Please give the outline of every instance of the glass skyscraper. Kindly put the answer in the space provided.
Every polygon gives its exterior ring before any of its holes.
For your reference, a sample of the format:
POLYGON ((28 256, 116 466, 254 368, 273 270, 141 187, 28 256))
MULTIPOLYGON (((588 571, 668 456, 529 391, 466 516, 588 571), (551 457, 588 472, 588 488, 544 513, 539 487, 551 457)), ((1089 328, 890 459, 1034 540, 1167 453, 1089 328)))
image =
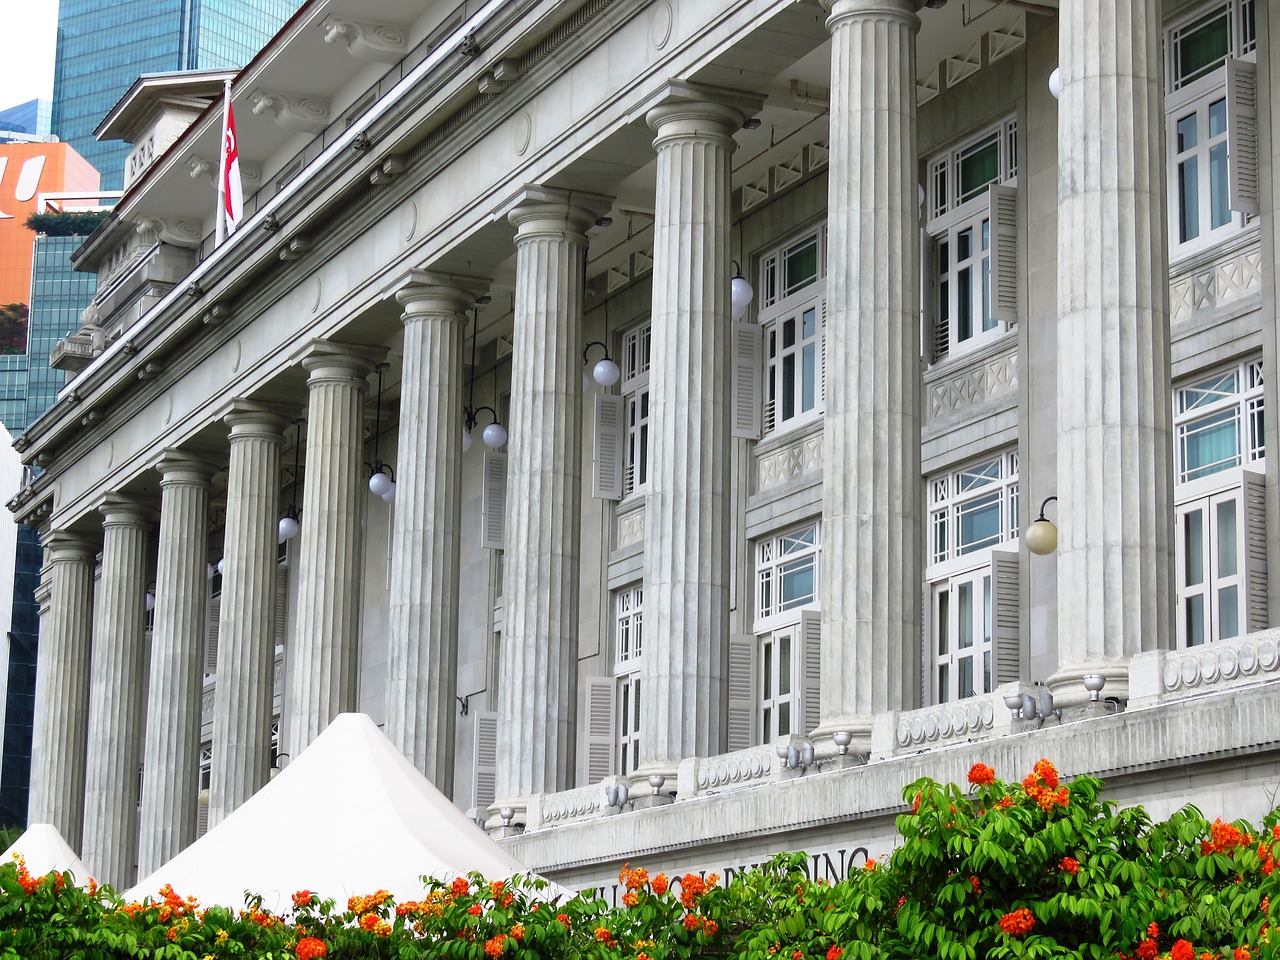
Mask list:
POLYGON ((249 62, 304 0, 60 0, 53 106, 53 133, 70 144, 102 173, 102 189, 121 189, 128 146, 118 141, 97 142, 92 132, 140 75, 178 70, 241 67, 249 62))

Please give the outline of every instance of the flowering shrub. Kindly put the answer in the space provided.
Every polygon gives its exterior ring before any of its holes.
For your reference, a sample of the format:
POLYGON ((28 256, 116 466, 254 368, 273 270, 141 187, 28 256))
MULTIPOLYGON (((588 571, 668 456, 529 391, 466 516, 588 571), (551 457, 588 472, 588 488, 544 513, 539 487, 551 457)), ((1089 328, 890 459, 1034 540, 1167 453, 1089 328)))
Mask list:
POLYGON ((855 960, 886 958, 1088 958, 1092 960, 1259 960, 1278 957, 1279 938, 1273 943, 1274 848, 1280 844, 1280 810, 1259 826, 1207 820, 1190 807, 1155 825, 1140 808, 1124 810, 1099 799, 1100 781, 1085 776, 1065 784, 1051 762, 1042 759, 1024 780, 1006 783, 986 764, 974 764, 965 789, 924 779, 904 789, 910 810, 897 818, 903 842, 887 857, 835 884, 808 879, 805 854, 784 855, 723 885, 713 873, 670 877, 626 864, 618 877, 625 890, 620 908, 583 894, 559 903, 546 900, 540 880, 487 881, 476 874, 446 882, 426 879, 422 898, 398 903, 384 890, 350 898, 344 908, 301 889, 280 916, 253 900, 242 910, 202 906, 167 887, 143 903, 124 903, 110 888, 77 887, 69 875, 32 876, 21 861, 0 865, 0 960, 167 958, 186 960, 354 960, 591 958, 595 960, 660 960, 701 957, 855 960))

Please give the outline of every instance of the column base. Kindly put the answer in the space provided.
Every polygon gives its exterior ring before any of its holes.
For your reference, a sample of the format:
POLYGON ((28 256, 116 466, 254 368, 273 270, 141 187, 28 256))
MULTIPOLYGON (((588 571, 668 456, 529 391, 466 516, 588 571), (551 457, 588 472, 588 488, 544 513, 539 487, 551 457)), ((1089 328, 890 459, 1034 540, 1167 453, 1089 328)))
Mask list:
POLYGON ((1126 704, 1129 698, 1129 662, 1125 659, 1087 662, 1063 665, 1045 682, 1054 698, 1055 708, 1066 709, 1081 706, 1090 702, 1090 692, 1083 684, 1084 677, 1092 675, 1101 676, 1105 682, 1099 694, 1100 702, 1113 699, 1126 704))

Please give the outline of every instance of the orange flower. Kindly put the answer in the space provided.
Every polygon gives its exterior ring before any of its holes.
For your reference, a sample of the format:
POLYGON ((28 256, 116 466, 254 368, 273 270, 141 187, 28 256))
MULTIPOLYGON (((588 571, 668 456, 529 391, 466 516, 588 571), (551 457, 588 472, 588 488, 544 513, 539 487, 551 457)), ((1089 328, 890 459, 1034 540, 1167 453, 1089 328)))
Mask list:
POLYGON ((1170 953, 1170 960, 1194 960, 1195 956, 1195 952, 1191 943, 1184 939, 1180 939, 1174 943, 1170 953))
POLYGON ((1000 799, 999 806, 1006 809, 1012 807, 1014 803, 1011 797, 1006 795, 1000 799))
POLYGON ((1151 938, 1157 938, 1159 935, 1159 925, 1154 921, 1149 923, 1147 930, 1147 935, 1151 938))
POLYGON ((1060 869, 1065 872, 1074 875, 1078 874, 1079 870, 1079 864, 1077 860, 1071 857, 1067 856, 1062 859, 1060 865, 1060 869))
POLYGON ((391 934, 392 930, 391 924, 384 920, 379 919, 373 930, 374 934, 379 937, 387 937, 391 934))
POLYGON ((314 895, 308 890, 301 890, 294 893, 292 897, 294 906, 299 908, 308 906, 312 902, 314 895))
POLYGON ((980 786, 990 785, 995 780, 995 772, 993 768, 979 762, 972 765, 968 773, 968 781, 971 785, 980 786))
POLYGON ((482 912, 482 907, 478 904, 473 904, 468 910, 469 914, 473 916, 479 916, 482 912))
POLYGON ((969 882, 971 886, 972 893, 976 895, 981 892, 979 878, 972 874, 969 878, 969 882))
POLYGON ((377 925, 379 918, 375 913, 365 913, 360 916, 358 921, 360 928, 366 931, 372 931, 377 925))
POLYGON ((864 864, 864 871, 872 872, 877 870, 879 865, 877 860, 869 859, 864 864))
POLYGON ((470 883, 468 879, 464 877, 458 877, 453 880, 450 889, 455 897, 460 897, 466 895, 470 890, 470 883))
POLYGON ((505 935, 497 935, 485 941, 484 950, 485 955, 494 958, 500 957, 504 953, 506 946, 506 939, 505 935))
POLYGON ((1251 960, 1251 954, 1247 945, 1243 945, 1236 948, 1234 952, 1234 956, 1235 960, 1251 960))
POLYGON ((917 793, 914 799, 912 810, 912 815, 917 813, 921 803, 922 797, 921 793, 917 793))
POLYGON ((559 913, 556 918, 565 928, 567 930, 571 928, 571 919, 566 913, 559 913))
POLYGON ((315 960, 327 956, 327 947, 323 940, 312 937, 300 939, 296 948, 296 955, 299 960, 315 960))
POLYGON ((707 875, 705 882, 705 889, 710 890, 716 888, 719 882, 720 878, 719 874, 713 872, 707 875))
POLYGON ((826 960, 839 960, 845 949, 836 945, 832 945, 827 952, 826 956, 826 960))
POLYGON ((622 899, 623 905, 629 908, 633 907, 638 903, 639 897, 634 891, 629 891, 623 895, 622 899))
POLYGON ((1136 957, 1140 960, 1154 960, 1158 953, 1158 945, 1155 939, 1147 938, 1140 942, 1135 953, 1136 957))
POLYGON ((803 960, 803 954, 801 950, 797 949, 792 953, 792 960, 803 960))
POLYGON ((1035 918, 1032 912, 1027 908, 1023 907, 1006 914, 1000 918, 999 926, 1005 933, 1015 936, 1022 936, 1029 932, 1035 924, 1035 918))
POLYGON ((492 882, 490 885, 490 893, 495 899, 501 893, 504 887, 503 881, 498 880, 492 882))
POLYGON ((594 931, 594 937, 599 942, 607 942, 611 939, 611 935, 608 929, 604 927, 597 927, 594 931))
POLYGON ((696 930, 699 925, 699 919, 697 915, 691 913, 685 915, 683 922, 686 929, 691 932, 696 930))
POLYGON ((659 873, 653 879, 651 883, 651 887, 654 894, 661 896, 666 893, 669 887, 669 883, 665 873, 659 873))
POLYGON ((525 929, 523 925, 517 922, 510 930, 510 936, 517 941, 522 941, 525 934, 525 929))
POLYGON ((681 878, 681 892, 680 899, 682 904, 687 908, 691 908, 699 897, 704 893, 707 887, 705 882, 699 875, 688 873, 681 878))
POLYGON ((703 931, 709 936, 714 936, 718 931, 718 923, 713 920, 703 920, 703 931))

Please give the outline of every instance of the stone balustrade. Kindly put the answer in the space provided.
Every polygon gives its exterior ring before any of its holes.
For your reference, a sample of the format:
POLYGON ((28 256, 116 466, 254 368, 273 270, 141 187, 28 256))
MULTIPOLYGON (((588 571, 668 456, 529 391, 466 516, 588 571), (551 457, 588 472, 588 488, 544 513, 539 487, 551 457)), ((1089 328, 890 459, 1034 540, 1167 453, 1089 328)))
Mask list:
POLYGON ((1160 650, 1136 654, 1129 667, 1130 709, 1190 698, 1226 689, 1247 686, 1274 679, 1280 671, 1280 629, 1269 629, 1240 637, 1182 650, 1160 650))

